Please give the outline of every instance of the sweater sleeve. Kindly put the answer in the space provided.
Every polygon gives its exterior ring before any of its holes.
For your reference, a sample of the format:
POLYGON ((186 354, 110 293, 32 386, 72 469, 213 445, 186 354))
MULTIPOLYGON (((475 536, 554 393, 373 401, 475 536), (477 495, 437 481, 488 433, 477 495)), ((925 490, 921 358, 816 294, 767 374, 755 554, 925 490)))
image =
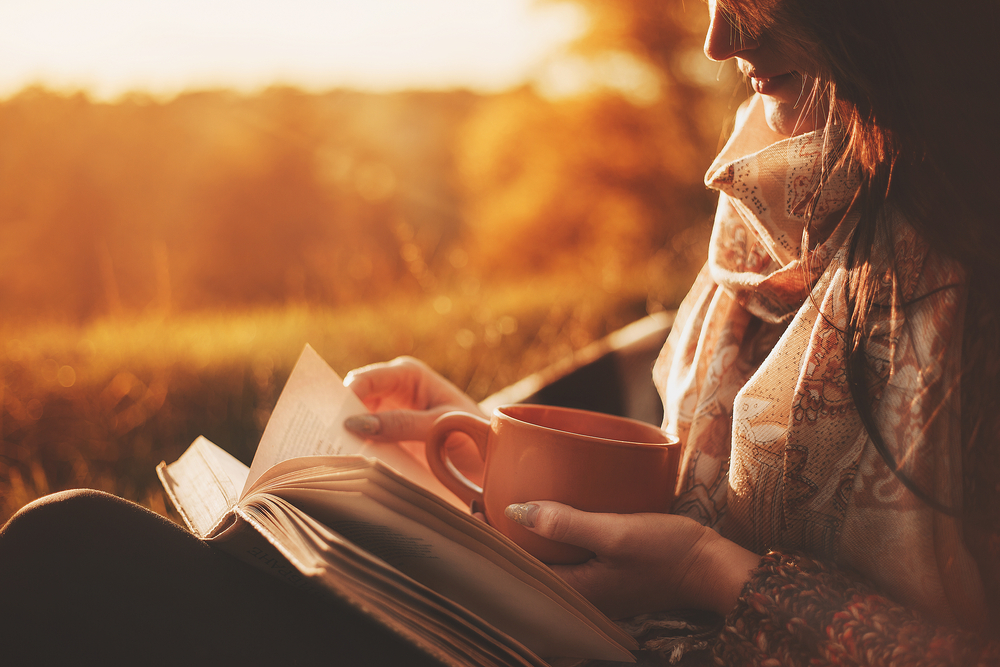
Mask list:
POLYGON ((1000 665, 1000 640, 949 627, 938 626, 923 619, 918 612, 900 605, 877 593, 873 587, 833 565, 800 554, 772 551, 763 557, 746 585, 735 609, 731 612, 713 649, 716 664, 778 666, 867 665, 1000 665))

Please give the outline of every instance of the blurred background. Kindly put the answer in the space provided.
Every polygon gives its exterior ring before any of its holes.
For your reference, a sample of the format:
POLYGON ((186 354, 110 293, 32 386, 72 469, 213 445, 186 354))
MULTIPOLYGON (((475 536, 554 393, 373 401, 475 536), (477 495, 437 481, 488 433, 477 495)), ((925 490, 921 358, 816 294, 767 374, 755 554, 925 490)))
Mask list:
POLYGON ((675 308, 704 260, 714 200, 701 180, 745 91, 732 70, 709 62, 700 51, 708 13, 698 0, 450 0, 345 2, 330 0, 146 0, 37 0, 31 3, 0 2, 0 523, 29 500, 59 489, 86 486, 113 492, 166 514, 154 465, 173 460, 201 433, 248 463, 281 387, 304 344, 309 343, 342 375, 356 366, 405 354, 421 357, 478 400, 648 313, 675 308))

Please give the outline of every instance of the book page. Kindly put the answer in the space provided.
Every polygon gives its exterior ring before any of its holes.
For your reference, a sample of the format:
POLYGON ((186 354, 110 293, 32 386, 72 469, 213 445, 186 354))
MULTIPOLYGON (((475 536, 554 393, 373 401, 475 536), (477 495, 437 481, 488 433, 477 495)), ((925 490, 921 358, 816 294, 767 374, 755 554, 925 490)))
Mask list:
POLYGON ((634 640, 611 622, 588 601, 550 569, 484 522, 473 518, 466 512, 453 508, 377 461, 359 457, 309 457, 281 464, 271 469, 259 482, 256 490, 281 495, 290 489, 361 491, 394 511, 435 530, 441 537, 460 544, 553 599, 574 614, 582 617, 596 629, 624 646, 635 647, 634 640))
POLYGON ((321 455, 357 455, 378 459, 412 481, 458 507, 467 509, 464 503, 439 482, 424 462, 419 460, 410 452, 397 444, 368 442, 345 430, 342 423, 349 416, 369 412, 361 400, 347 388, 337 373, 307 344, 295 366, 277 402, 260 441, 241 494, 246 495, 262 475, 272 466, 292 458, 321 455))
POLYGON ((209 535, 218 522, 237 504, 239 491, 243 486, 249 470, 246 465, 204 437, 199 437, 177 461, 169 465, 162 463, 157 467, 157 473, 167 493, 189 527, 196 536, 204 538, 209 535))
POLYGON ((288 488, 296 489, 357 491, 399 514, 422 525, 479 556, 524 584, 540 592, 570 613, 582 619, 597 631, 610 636, 613 641, 635 649, 634 640, 612 623, 585 598, 547 567, 488 525, 467 515, 444 511, 450 508, 434 503, 425 495, 402 485, 393 477, 388 477, 381 468, 356 469, 329 481, 308 480, 301 482, 289 481, 288 488))
POLYGON ((547 595, 476 552, 444 536, 425 523, 408 518, 394 511, 370 495, 359 492, 290 487, 281 489, 277 494, 323 525, 412 578, 473 612, 495 627, 512 636, 539 655, 587 657, 630 662, 632 655, 581 617, 547 595))
POLYGON ((571 655, 574 647, 588 656, 617 654, 616 660, 627 659, 621 647, 635 648, 635 641, 548 568, 487 525, 446 504, 376 460, 359 457, 316 457, 289 460, 268 470, 255 487, 254 493, 241 501, 241 506, 254 502, 262 494, 283 498, 337 533, 434 590, 463 605, 544 655, 571 655))
POLYGON ((211 541, 215 544, 277 577, 285 578, 285 562, 307 576, 306 586, 320 585, 439 659, 445 665, 456 667, 546 667, 545 663, 521 645, 452 602, 392 568, 376 557, 345 540, 282 499, 262 492, 253 496, 253 502, 236 510, 238 524, 211 541), (237 528, 249 527, 258 539, 237 528))

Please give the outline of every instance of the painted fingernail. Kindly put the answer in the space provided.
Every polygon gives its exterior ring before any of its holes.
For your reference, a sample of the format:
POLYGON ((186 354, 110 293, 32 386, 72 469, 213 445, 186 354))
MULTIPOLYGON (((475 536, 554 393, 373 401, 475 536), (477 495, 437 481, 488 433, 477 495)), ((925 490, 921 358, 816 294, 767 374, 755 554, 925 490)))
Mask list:
POLYGON ((540 507, 537 504, 511 504, 505 508, 504 513, 506 517, 519 524, 528 527, 533 527, 540 507))
POLYGON ((355 433, 362 435, 376 435, 380 433, 382 429, 381 420, 375 415, 366 415, 354 415, 345 419, 344 424, 344 428, 355 433))

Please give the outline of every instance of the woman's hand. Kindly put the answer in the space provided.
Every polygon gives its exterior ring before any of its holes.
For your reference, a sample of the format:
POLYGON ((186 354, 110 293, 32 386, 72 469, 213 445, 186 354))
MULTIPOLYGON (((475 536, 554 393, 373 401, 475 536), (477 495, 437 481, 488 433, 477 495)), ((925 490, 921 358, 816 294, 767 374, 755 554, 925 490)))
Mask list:
POLYGON ((712 530, 688 518, 676 515, 647 513, 626 515, 584 512, 555 502, 541 501, 521 506, 507 515, 521 517, 519 522, 543 537, 587 548, 597 556, 580 565, 553 565, 553 570, 612 618, 623 618, 666 609, 695 608, 709 610, 725 615, 733 608, 751 569, 757 566, 759 556, 722 537, 712 530))
MULTIPOLYGON (((373 413, 351 416, 344 423, 345 428, 367 439, 378 442, 424 442, 435 420, 446 412, 459 410, 486 417, 475 401, 423 362, 410 357, 400 357, 389 362, 370 365, 349 372, 343 383, 353 391, 373 413)), ((479 452, 469 437, 456 433, 448 441, 449 457, 455 465, 474 481, 480 482, 483 464, 479 452)))
POLYGON ((423 441, 437 417, 449 411, 460 410, 483 416, 477 404, 459 389, 420 360, 409 357, 400 357, 389 362, 373 364, 348 372, 344 382, 374 414, 348 418, 347 428, 374 441, 423 441))

